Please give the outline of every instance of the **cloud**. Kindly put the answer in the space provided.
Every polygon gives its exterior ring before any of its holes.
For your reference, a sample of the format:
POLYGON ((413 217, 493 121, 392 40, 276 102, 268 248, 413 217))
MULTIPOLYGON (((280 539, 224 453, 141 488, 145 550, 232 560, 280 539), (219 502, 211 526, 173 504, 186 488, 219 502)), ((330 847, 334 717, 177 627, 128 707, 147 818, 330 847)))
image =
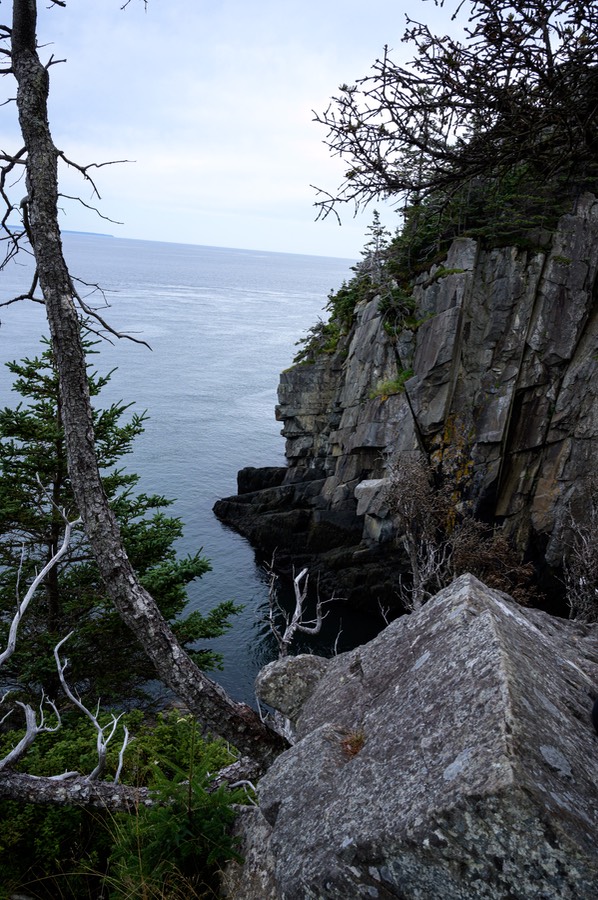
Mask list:
MULTIPOLYGON (((51 68, 50 118, 55 141, 71 158, 83 161, 129 158, 136 163, 123 167, 108 167, 96 172, 106 214, 123 221, 122 236, 169 240, 188 233, 190 242, 210 243, 209 234, 217 235, 219 245, 258 247, 256 241, 265 241, 261 248, 357 257, 371 213, 354 221, 348 209, 343 229, 315 223, 313 183, 333 191, 343 175, 343 163, 328 156, 321 126, 314 125, 312 109, 323 110, 340 83, 366 74, 386 42, 398 47, 406 19, 396 0, 380 0, 375 10, 364 10, 361 0, 285 0, 258 0, 251 4, 243 0, 149 0, 147 11, 139 0, 121 12, 119 0, 73 0, 65 8, 40 6, 38 34, 45 54, 68 60, 51 68)), ((100 230, 97 219, 80 205, 70 204, 68 224, 76 230, 100 230)), ((70 194, 82 189, 71 171, 64 174, 63 191, 70 194)), ((82 197, 88 202, 91 193, 84 187, 82 197)), ((390 227, 397 221, 388 213, 390 227)))

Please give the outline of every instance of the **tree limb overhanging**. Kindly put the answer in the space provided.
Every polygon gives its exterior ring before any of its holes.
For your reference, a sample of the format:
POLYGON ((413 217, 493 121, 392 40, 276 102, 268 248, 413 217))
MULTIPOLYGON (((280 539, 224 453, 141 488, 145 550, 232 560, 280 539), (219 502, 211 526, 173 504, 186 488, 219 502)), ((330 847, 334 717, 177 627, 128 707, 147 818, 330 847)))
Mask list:
MULTIPOLYGON (((344 179, 336 192, 320 191, 320 217, 336 211, 339 204, 350 202, 358 209, 374 198, 389 197, 406 204, 417 203, 433 192, 453 193, 480 178, 498 179, 522 165, 542 182, 555 177, 582 181, 587 172, 594 172, 598 141, 598 7, 582 0, 457 0, 453 20, 463 21, 460 37, 434 32, 429 26, 407 17, 407 28, 402 40, 414 50, 414 57, 404 65, 394 61, 388 47, 372 67, 372 73, 353 84, 343 84, 325 111, 314 116, 328 130, 325 142, 332 154, 346 161, 344 179)), ((436 6, 444 6, 444 0, 435 0, 436 6)))
POLYGON ((44 299, 59 377, 70 475, 76 500, 91 547, 111 598, 123 619, 142 643, 159 676, 210 730, 228 740, 245 754, 257 760, 266 768, 287 745, 282 738, 266 726, 249 706, 233 701, 221 687, 207 678, 183 650, 160 613, 154 600, 140 584, 124 549, 117 522, 106 499, 97 465, 85 360, 72 281, 64 259, 58 220, 58 188, 57 165, 59 153, 51 137, 47 107, 49 76, 37 53, 36 34, 36 0, 14 0, 11 39, 11 70, 17 80, 17 106, 26 155, 29 229, 41 289, 44 299))

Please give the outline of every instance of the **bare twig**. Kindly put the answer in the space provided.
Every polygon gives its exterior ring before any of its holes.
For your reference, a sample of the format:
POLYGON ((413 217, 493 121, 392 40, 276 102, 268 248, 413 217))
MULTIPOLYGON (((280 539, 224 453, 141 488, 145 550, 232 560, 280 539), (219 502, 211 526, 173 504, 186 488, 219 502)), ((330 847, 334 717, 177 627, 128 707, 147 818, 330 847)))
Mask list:
POLYGON ((89 182, 92 188, 93 193, 98 199, 102 198, 94 181, 89 174, 89 170, 93 168, 101 168, 108 166, 129 163, 134 161, 124 159, 122 160, 112 160, 99 163, 93 162, 86 165, 82 165, 75 162, 67 157, 64 152, 59 150, 57 154, 68 166, 73 168, 80 172, 85 180, 89 182))
MULTIPOLYGON (((23 600, 20 602, 11 624, 6 648, 0 655, 0 666, 12 656, 16 647, 17 633, 20 622, 37 589, 48 573, 66 553, 69 546, 72 529, 81 522, 80 518, 71 523, 63 516, 65 523, 65 530, 62 545, 49 561, 35 577, 23 600)), ((22 568, 22 559, 19 574, 22 568)))
POLYGON ((121 225, 125 223, 113 219, 110 217, 103 214, 94 206, 85 202, 81 197, 60 193, 59 196, 65 199, 73 200, 79 203, 88 209, 96 213, 100 218, 113 224, 121 225))
MULTIPOLYGON (((68 658, 60 659, 60 650, 63 644, 71 638, 73 631, 66 636, 53 648, 59 677, 64 692, 74 705, 85 715, 89 718, 96 731, 96 747, 98 755, 98 763, 92 772, 87 776, 87 780, 93 781, 100 778, 105 772, 107 748, 116 731, 122 713, 117 716, 111 713, 111 720, 103 727, 98 720, 99 708, 99 702, 95 714, 88 709, 77 694, 69 686, 63 674, 68 666, 68 658)), ((117 771, 119 776, 122 766, 122 756, 127 745, 129 736, 128 731, 125 727, 125 734, 124 741, 119 754, 119 766, 117 771)))

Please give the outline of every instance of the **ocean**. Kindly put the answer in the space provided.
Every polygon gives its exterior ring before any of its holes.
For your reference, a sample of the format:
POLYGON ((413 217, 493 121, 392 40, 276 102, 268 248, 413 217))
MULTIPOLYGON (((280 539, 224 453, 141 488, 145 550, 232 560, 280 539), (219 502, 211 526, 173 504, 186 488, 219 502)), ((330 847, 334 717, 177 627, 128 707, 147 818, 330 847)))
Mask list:
MULTIPOLYGON (((275 647, 264 621, 267 599, 267 578, 248 541, 219 523, 211 511, 215 500, 236 493, 236 472, 244 466, 284 465, 284 443, 274 413, 279 372, 292 363, 296 342, 324 313, 328 293, 350 276, 353 260, 123 239, 108 236, 65 233, 65 254, 79 291, 88 304, 109 306, 99 311, 112 327, 149 343, 151 349, 127 340, 103 341, 93 366, 101 375, 115 368, 111 381, 98 398, 106 404, 116 401, 134 402, 136 412, 148 411, 146 429, 124 461, 127 469, 141 475, 139 489, 176 499, 169 512, 180 517, 186 526, 180 553, 202 551, 211 561, 212 571, 190 586, 188 609, 208 610, 226 598, 245 605, 228 635, 208 643, 224 655, 224 670, 213 675, 238 700, 254 703, 253 683, 257 670, 275 656, 275 647)), ((43 307, 27 300, 0 309, 0 360, 5 362, 39 355, 41 335, 49 335, 43 307)), ((326 634, 304 649, 330 653, 337 633, 342 628, 338 649, 346 649, 376 631, 356 614, 338 605, 326 624, 326 634)), ((0 303, 28 289, 32 275, 31 261, 24 256, 0 273, 0 303)), ((0 406, 15 405, 19 397, 11 392, 12 377, 5 366, 0 366, 0 406)))

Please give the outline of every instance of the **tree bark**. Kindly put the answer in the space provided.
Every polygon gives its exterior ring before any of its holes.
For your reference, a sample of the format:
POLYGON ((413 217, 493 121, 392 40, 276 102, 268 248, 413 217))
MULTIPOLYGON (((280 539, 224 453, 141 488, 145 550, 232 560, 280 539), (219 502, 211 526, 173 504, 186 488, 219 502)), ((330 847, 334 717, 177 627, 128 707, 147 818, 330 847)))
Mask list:
POLYGON ((23 803, 62 805, 73 805, 90 808, 105 809, 114 812, 134 812, 140 805, 151 805, 151 794, 148 788, 139 788, 99 781, 90 781, 79 775, 63 778, 39 777, 12 771, 2 773, 0 780, 0 800, 12 800, 23 803))
POLYGON ((58 189, 57 161, 58 153, 51 136, 47 110, 49 75, 38 56, 36 46, 36 0, 13 0, 12 69, 18 84, 17 103, 20 125, 27 153, 27 179, 29 224, 40 284, 43 293, 59 378, 69 472, 75 497, 91 547, 110 596, 124 621, 134 631, 154 665, 159 676, 209 729, 267 767, 288 745, 279 735, 267 727, 249 706, 233 701, 222 688, 205 676, 182 649, 160 613, 154 600, 140 584, 123 547, 118 525, 106 499, 97 464, 86 368, 74 291, 63 253, 57 211, 58 189))

